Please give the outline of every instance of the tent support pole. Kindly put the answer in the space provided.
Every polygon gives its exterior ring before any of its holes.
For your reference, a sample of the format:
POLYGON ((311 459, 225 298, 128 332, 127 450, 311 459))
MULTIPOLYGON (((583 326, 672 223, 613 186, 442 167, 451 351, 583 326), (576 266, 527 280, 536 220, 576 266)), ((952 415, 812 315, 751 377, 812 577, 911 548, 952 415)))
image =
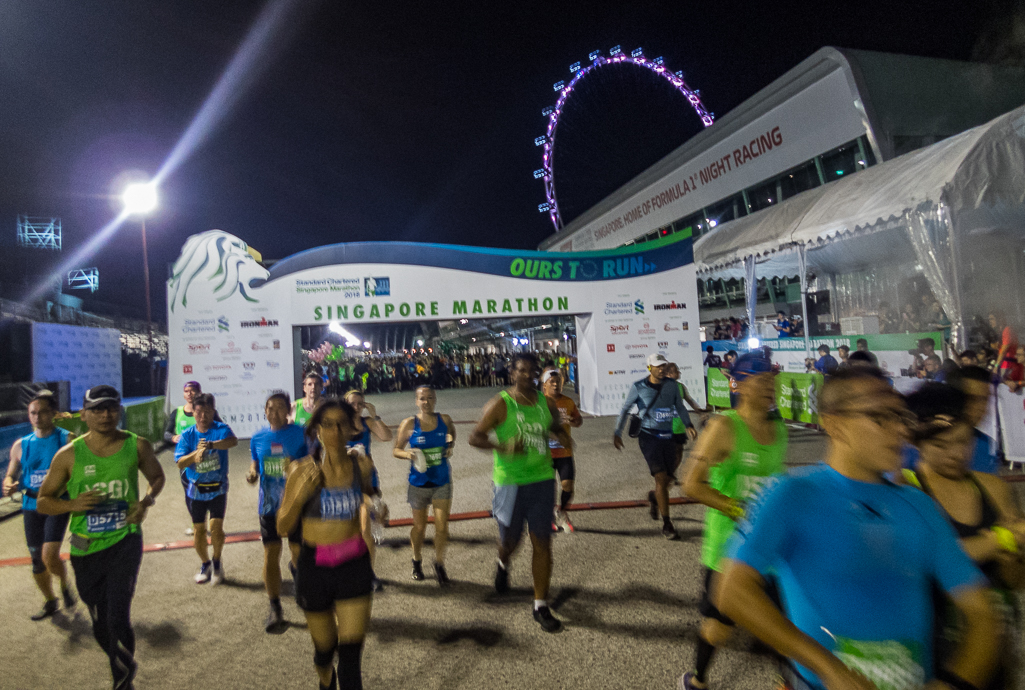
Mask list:
POLYGON ((807 267, 806 254, 806 246, 802 244, 798 248, 798 255, 799 273, 801 292, 801 300, 803 323, 803 335, 806 359, 811 358, 810 341, 810 323, 808 319, 807 299, 808 293, 807 267))

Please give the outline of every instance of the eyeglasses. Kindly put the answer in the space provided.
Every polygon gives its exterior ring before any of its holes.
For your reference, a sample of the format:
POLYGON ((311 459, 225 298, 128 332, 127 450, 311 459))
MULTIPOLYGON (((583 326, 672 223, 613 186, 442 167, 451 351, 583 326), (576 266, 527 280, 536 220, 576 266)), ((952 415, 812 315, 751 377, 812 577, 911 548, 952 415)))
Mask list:
POLYGON ((831 413, 835 415, 855 417, 861 416, 869 419, 879 427, 883 427, 890 424, 904 428, 912 426, 916 420, 914 414, 907 410, 842 410, 831 413))

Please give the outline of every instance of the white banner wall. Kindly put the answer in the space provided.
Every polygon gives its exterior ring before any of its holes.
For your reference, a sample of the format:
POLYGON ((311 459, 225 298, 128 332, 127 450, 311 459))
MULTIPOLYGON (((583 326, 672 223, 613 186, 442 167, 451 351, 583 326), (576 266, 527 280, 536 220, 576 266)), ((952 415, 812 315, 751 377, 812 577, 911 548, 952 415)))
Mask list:
POLYGON ((696 281, 689 238, 627 251, 566 254, 400 243, 370 243, 334 245, 304 252, 276 263, 270 272, 255 262, 242 240, 217 230, 190 237, 175 265, 168 289, 170 390, 180 390, 186 381, 195 380, 216 396, 219 413, 240 437, 248 437, 263 424, 263 401, 272 390, 293 390, 293 326, 457 319, 543 317, 547 315, 593 315, 583 333, 578 332, 578 359, 581 372, 581 408, 588 413, 603 415, 618 413, 622 398, 621 387, 643 376, 643 361, 628 355, 661 352, 678 364, 694 396, 703 395, 697 325, 696 281))
POLYGON ((66 380, 70 381, 70 399, 72 409, 81 409, 85 391, 94 386, 102 384, 110 385, 122 392, 122 370, 120 332, 116 329, 91 328, 60 324, 36 322, 32 324, 32 380, 39 382, 66 380))

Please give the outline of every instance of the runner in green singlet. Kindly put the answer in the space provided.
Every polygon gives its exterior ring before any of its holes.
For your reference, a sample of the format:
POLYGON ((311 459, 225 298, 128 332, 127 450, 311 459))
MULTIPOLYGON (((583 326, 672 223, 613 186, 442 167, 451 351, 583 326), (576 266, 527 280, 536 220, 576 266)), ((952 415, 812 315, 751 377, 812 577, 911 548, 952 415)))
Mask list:
POLYGON ((522 535, 524 521, 528 524, 533 553, 534 618, 546 632, 557 632, 563 625, 552 614, 547 602, 552 570, 552 517, 555 505, 555 477, 548 440, 553 435, 564 448, 572 450, 572 442, 562 425, 558 407, 537 390, 536 379, 540 372, 536 357, 528 352, 515 355, 510 365, 512 386, 490 400, 469 439, 470 445, 494 453, 494 488, 493 513, 499 526, 500 538, 495 586, 499 594, 509 590, 508 565, 522 535), (488 438, 491 431, 495 432, 497 442, 488 438))
POLYGON ((320 401, 322 390, 322 379, 317 373, 311 372, 304 377, 303 382, 304 398, 295 401, 292 406, 291 413, 292 422, 300 426, 304 427, 311 416, 316 405, 320 401))
POLYGON ((705 590, 699 609, 704 618, 698 635, 695 671, 684 674, 679 683, 680 690, 700 690, 707 687, 707 672, 716 649, 732 636, 734 622, 720 612, 712 601, 712 594, 724 566, 724 552, 737 520, 744 515, 744 504, 753 498, 765 483, 783 472, 788 439, 787 430, 782 421, 769 419, 769 412, 774 404, 775 384, 770 362, 758 351, 743 355, 734 362, 729 375, 738 382, 739 405, 736 410, 729 410, 711 420, 691 454, 683 488, 688 496, 707 506, 702 553, 705 590))
POLYGON ((137 666, 134 658, 135 638, 130 619, 130 608, 142 556, 141 522, 164 486, 165 476, 149 441, 117 428, 120 417, 120 394, 111 386, 101 385, 89 389, 85 395, 82 417, 90 432, 61 449, 56 455, 38 493, 37 511, 50 515, 70 514, 71 560, 80 597, 88 605, 95 637, 108 656, 115 690, 131 689, 137 666), (146 495, 139 499, 138 474, 141 470, 150 485, 146 495), (69 499, 60 498, 67 492, 69 499))

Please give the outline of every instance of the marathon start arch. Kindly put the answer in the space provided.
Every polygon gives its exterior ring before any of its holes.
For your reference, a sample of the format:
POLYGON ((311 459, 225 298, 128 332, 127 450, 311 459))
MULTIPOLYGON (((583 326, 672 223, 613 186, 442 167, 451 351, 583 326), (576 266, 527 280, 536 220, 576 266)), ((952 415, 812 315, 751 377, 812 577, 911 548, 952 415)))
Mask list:
POLYGON ((297 326, 319 325, 567 315, 576 316, 580 408, 594 415, 616 415, 631 384, 646 374, 645 357, 659 352, 681 367, 681 380, 698 400, 705 398, 695 273, 690 236, 681 232, 659 241, 599 252, 557 253, 396 242, 335 244, 297 253, 264 269, 243 239, 213 229, 188 238, 167 282, 170 392, 181 391, 185 381, 195 380, 216 397, 219 413, 240 437, 248 437, 264 424, 262 403, 272 390, 295 391, 300 355, 297 326))

